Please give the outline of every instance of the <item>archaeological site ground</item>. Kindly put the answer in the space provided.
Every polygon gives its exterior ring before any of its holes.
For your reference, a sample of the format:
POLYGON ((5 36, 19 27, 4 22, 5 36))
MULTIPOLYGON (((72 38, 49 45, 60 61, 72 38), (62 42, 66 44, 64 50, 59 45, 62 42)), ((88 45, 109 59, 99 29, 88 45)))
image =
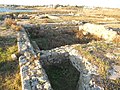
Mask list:
POLYGON ((120 90, 120 9, 110 8, 104 8, 94 7, 94 8, 79 6, 57 6, 53 7, 43 6, 24 6, 20 7, 16 7, 16 10, 23 8, 37 10, 33 12, 0 12, 0 90, 120 90))

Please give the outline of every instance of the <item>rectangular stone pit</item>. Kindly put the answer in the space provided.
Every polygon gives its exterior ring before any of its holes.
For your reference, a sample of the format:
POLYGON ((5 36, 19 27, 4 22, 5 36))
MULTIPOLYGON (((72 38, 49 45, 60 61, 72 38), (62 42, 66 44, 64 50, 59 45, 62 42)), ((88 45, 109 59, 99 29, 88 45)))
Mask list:
POLYGON ((40 52, 41 54, 40 62, 41 62, 44 68, 47 73, 49 79, 54 90, 95 90, 100 89, 98 90, 103 90, 103 88, 99 86, 97 86, 93 80, 92 75, 98 75, 97 71, 97 67, 93 65, 86 59, 82 56, 80 55, 78 51, 74 49, 77 46, 79 46, 79 44, 77 45, 71 45, 62 46, 58 48, 56 48, 49 50, 44 51, 44 50, 40 52), (56 79, 56 75, 57 73, 58 77, 56 79), (62 77, 62 79, 59 80, 60 77, 62 77), (67 80, 68 82, 64 82, 67 80), (59 82, 60 80, 62 81, 60 82, 59 82), (61 75, 63 76, 58 76, 61 75), (72 80, 72 83, 69 82, 71 82, 72 80), (57 79, 58 81, 56 81, 57 79), (57 82, 57 86, 56 84, 57 82), (63 71, 65 72, 62 72, 63 71))
POLYGON ((57 49, 53 50, 43 51, 41 53, 40 63, 41 61, 42 65, 46 72, 50 81, 51 85, 54 90, 76 90, 78 86, 79 74, 80 74, 78 70, 74 67, 73 66, 71 62, 70 63, 69 55, 68 53, 61 49, 57 49))
POLYGON ((67 45, 78 44, 85 44, 91 42, 93 40, 98 40, 98 38, 97 38, 92 35, 84 35, 82 31, 79 31, 79 27, 76 25, 72 26, 68 25, 58 25, 54 24, 50 25, 52 24, 48 25, 50 24, 46 24, 44 25, 38 25, 31 27, 26 27, 26 31, 27 31, 32 41, 36 41, 37 45, 39 46, 40 50, 48 50, 59 47, 67 45))

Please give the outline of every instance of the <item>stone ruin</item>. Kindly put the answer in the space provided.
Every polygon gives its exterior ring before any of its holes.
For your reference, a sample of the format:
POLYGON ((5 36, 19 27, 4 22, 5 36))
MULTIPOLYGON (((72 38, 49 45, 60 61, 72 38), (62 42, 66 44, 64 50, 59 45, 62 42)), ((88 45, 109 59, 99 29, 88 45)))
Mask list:
POLYGON ((22 90, 51 90, 51 86, 50 84, 47 76, 39 61, 39 59, 35 52, 34 51, 29 39, 24 29, 19 32, 18 33, 17 43, 18 45, 18 51, 20 52, 21 56, 19 58, 20 71, 21 77, 22 86, 22 90))
MULTIPOLYGON (((76 86, 76 90, 104 90, 104 88, 96 84, 94 80, 94 75, 99 75, 99 73, 97 73, 97 67, 93 65, 74 48, 81 45, 79 44, 71 45, 67 45, 59 47, 49 50, 39 50, 39 49, 36 43, 34 41, 35 47, 33 47, 31 43, 25 30, 24 29, 18 32, 17 45, 18 43, 18 49, 21 55, 19 58, 20 71, 21 77, 22 86, 22 90, 53 90, 53 89, 44 68, 42 67, 49 65, 57 64, 58 63, 65 62, 63 58, 66 58, 77 70, 80 73, 79 78, 79 79, 76 86)), ((96 26, 95 25, 96 29, 93 29, 93 25, 91 24, 85 24, 84 26, 80 26, 79 29, 80 30, 85 30, 83 31, 88 32, 96 35, 105 39, 106 40, 110 41, 114 39, 116 37, 117 33, 113 31, 108 32, 103 26, 96 26), (105 31, 105 33, 104 34, 101 30, 105 31), (89 28, 88 26, 90 26, 90 30, 89 28), (101 27, 102 29, 99 28, 101 27), (112 32, 112 36, 111 34, 112 32), (100 33, 101 32, 103 33, 100 33)))
MULTIPOLYGON (((98 25, 87 23, 81 26, 79 26, 79 30, 83 30, 85 34, 88 33, 98 36, 99 38, 106 39, 104 40, 111 42, 109 41, 113 41, 117 38, 120 38, 120 36, 116 33, 118 32, 111 30, 113 29, 108 30, 110 29, 106 29, 104 25, 98 25)), ((120 32, 120 31, 119 30, 119 32, 120 32)), ((120 42, 120 41, 119 40, 119 42, 120 42)))

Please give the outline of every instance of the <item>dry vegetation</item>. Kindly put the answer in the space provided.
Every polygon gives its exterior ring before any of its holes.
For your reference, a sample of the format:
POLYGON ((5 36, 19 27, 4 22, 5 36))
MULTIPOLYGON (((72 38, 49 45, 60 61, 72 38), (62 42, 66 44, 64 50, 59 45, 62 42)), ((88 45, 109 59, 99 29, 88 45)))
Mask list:
POLYGON ((20 31, 22 28, 22 26, 16 24, 18 23, 14 20, 10 18, 6 18, 4 21, 4 25, 8 28, 10 28, 16 31, 20 31))
POLYGON ((74 13, 79 16, 61 16, 62 19, 66 21, 70 21, 75 20, 90 22, 92 23, 103 24, 110 27, 115 28, 119 28, 120 26, 120 9, 114 9, 100 8, 91 9, 87 8, 84 9, 84 8, 77 10, 77 13, 74 13))
POLYGON ((7 29, 11 27, 11 25, 16 25, 16 22, 14 20, 10 19, 5 19, 4 24, 5 25, 0 25, 0 90, 21 90, 21 83, 19 71, 19 67, 18 60, 13 60, 11 57, 11 55, 15 53, 16 55, 18 52, 16 43, 15 32, 13 30, 9 29, 7 29))
POLYGON ((17 24, 13 19, 9 18, 5 18, 4 23, 5 26, 7 27, 11 27, 11 25, 16 25, 17 24))
POLYGON ((117 90, 119 89, 120 81, 119 79, 115 80, 112 80, 108 79, 109 73, 110 75, 109 71, 112 67, 113 63, 116 65, 120 65, 120 56, 115 53, 119 53, 120 43, 119 44, 111 43, 107 43, 103 41, 98 41, 100 42, 92 42, 88 44, 84 44, 80 46, 74 48, 80 51, 79 52, 79 53, 86 58, 94 65, 96 65, 98 68, 98 72, 100 75, 101 76, 96 76, 97 80, 99 78, 102 80, 98 83, 97 83, 98 81, 96 80, 96 83, 105 88, 105 90, 113 90, 113 89, 117 90), (114 56, 114 58, 105 57, 107 56, 105 55, 109 53, 112 53, 110 54, 114 56), (112 86, 109 85, 111 84, 112 86))
POLYGON ((22 30, 22 26, 20 26, 12 24, 11 26, 11 30, 12 29, 16 31, 18 31, 22 30))
POLYGON ((19 71, 18 60, 12 60, 11 55, 11 54, 16 53, 17 53, 17 49, 16 40, 15 38, 10 38, 0 37, 0 90, 21 90, 21 85, 19 71))

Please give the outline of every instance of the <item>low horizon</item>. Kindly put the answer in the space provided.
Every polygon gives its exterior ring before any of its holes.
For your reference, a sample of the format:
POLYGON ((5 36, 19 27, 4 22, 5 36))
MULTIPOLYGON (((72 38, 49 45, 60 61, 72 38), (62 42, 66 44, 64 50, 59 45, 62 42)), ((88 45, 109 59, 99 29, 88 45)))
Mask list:
POLYGON ((61 0, 56 0, 53 2, 50 1, 52 0, 44 0, 38 1, 30 0, 32 1, 26 0, 13 0, 11 3, 11 0, 7 0, 3 1, 5 0, 0 0, 0 4, 11 5, 27 5, 31 6, 40 5, 49 5, 53 4, 54 5, 58 4, 63 5, 67 5, 76 6, 74 5, 83 6, 97 7, 101 7, 116 8, 120 8, 120 1, 116 0, 88 0, 90 1, 86 0, 78 0, 74 1, 74 0, 64 2, 66 1, 63 0, 59 1, 61 0))

